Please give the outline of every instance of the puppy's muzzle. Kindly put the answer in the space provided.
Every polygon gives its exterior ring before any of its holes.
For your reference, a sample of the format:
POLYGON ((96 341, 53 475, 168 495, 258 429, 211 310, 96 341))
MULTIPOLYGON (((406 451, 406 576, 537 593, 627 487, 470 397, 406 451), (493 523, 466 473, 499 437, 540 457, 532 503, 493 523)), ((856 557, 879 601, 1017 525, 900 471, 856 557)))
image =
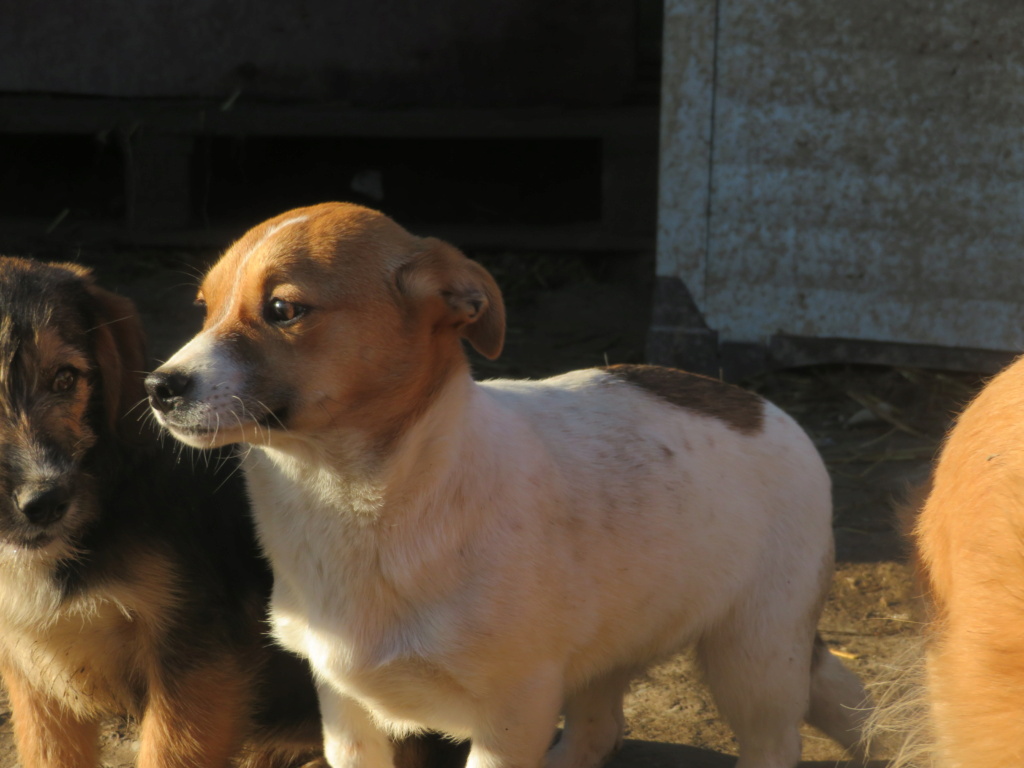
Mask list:
POLYGON ((158 371, 149 374, 145 379, 145 388, 148 394, 151 406, 156 410, 162 413, 168 413, 183 405, 185 397, 193 387, 193 378, 187 374, 179 372, 162 372, 158 371))
POLYGON ((32 524, 41 527, 45 527, 57 522, 63 518, 70 508, 71 496, 69 490, 61 485, 48 484, 50 485, 34 485, 21 488, 14 495, 15 504, 22 515, 32 524))

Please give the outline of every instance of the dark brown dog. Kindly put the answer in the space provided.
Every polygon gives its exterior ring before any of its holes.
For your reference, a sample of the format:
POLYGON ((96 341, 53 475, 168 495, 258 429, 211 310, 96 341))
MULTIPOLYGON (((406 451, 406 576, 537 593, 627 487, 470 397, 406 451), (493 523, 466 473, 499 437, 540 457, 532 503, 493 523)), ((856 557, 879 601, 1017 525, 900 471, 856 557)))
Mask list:
POLYGON ((179 459, 143 428, 131 409, 143 400, 144 339, 132 302, 97 287, 83 268, 0 258, 0 672, 10 694, 19 753, 25 767, 96 768, 99 720, 115 713, 138 717, 142 736, 138 766, 226 766, 236 756, 247 766, 285 766, 316 758, 320 748, 320 723, 314 688, 305 663, 268 642, 263 621, 272 580, 253 539, 241 480, 232 460, 203 463, 179 459))

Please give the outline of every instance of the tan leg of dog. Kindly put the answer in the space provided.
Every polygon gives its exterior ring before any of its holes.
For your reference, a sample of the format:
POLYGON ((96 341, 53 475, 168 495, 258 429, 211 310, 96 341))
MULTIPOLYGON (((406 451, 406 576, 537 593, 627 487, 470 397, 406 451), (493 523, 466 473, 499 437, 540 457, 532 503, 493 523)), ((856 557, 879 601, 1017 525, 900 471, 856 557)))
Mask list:
POLYGON ((247 678, 232 669, 230 661, 219 659, 213 664, 196 668, 175 681, 152 684, 140 734, 141 745, 137 768, 226 768, 237 751, 242 737, 242 719, 247 713, 247 704, 250 698, 247 678))
POLYGON ((596 680, 569 698, 565 708, 565 725, 560 741, 550 752, 547 759, 547 768, 590 768, 603 764, 621 747, 625 723, 623 708, 623 700, 631 675, 624 671, 617 671, 596 680))
POLYGON ((2 676, 10 697, 15 735, 23 768, 94 768, 99 763, 98 748, 98 722, 78 719, 60 702, 42 696, 16 673, 3 669, 2 676))

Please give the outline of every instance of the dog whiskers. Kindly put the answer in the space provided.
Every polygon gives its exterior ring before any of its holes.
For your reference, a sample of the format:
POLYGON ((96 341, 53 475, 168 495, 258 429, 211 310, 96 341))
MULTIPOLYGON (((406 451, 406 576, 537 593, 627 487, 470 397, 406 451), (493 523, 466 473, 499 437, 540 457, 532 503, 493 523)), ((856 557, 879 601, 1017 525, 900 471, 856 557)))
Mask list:
MULTIPOLYGON (((266 414, 272 417, 277 423, 281 430, 286 432, 289 430, 286 426, 271 408, 262 402, 257 400, 258 405, 265 410, 266 414)), ((265 427, 269 438, 270 429, 269 425, 265 427)))
POLYGON ((181 276, 189 278, 190 282, 179 283, 176 287, 184 287, 197 288, 202 281, 204 275, 204 271, 193 265, 189 264, 182 264, 180 268, 176 270, 181 276))
MULTIPOLYGON (((234 466, 221 483, 217 485, 213 492, 219 491, 227 483, 238 473, 241 467, 240 462, 236 462, 234 466)), ((215 471, 220 471, 225 463, 227 462, 229 457, 225 456, 221 458, 220 464, 215 471)), ((250 452, 252 449, 250 445, 250 452)))
POLYGON ((149 399, 144 397, 126 410, 123 416, 127 416, 137 411, 140 407, 143 408, 140 415, 136 417, 136 421, 144 421, 147 417, 152 418, 151 413, 147 407, 149 399))
POLYGON ((130 315, 115 318, 98 324, 89 329, 85 332, 90 333, 99 328, 126 321, 130 321, 134 320, 134 316, 130 315))

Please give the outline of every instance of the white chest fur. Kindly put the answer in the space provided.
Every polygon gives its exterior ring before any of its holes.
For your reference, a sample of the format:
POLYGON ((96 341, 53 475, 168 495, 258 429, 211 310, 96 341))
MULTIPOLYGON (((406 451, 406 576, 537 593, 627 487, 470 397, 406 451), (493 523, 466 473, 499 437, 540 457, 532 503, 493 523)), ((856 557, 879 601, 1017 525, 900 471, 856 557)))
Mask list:
MULTIPOLYGON (((337 688, 363 700, 388 730, 397 735, 417 731, 436 708, 436 698, 447 694, 457 703, 461 692, 446 667, 447 622, 441 620, 448 609, 435 603, 431 608, 410 598, 410 583, 429 588, 430 578, 420 578, 426 561, 430 561, 430 536, 405 554, 396 556, 390 546, 397 534, 380 513, 384 500, 370 485, 344 482, 328 469, 256 449, 245 458, 246 473, 261 542, 274 567, 275 580, 271 608, 271 621, 275 637, 287 648, 310 659, 314 668, 337 688)), ((446 718, 443 724, 453 733, 465 732, 462 718, 446 718)), ((447 709, 456 711, 461 705, 452 702, 447 709)))
POLYGON ((8 667, 13 667, 24 680, 68 708, 84 716, 97 716, 106 712, 130 710, 131 698, 126 670, 130 665, 128 657, 135 645, 133 637, 137 630, 132 612, 115 590, 62 600, 43 563, 5 562, 0 567, 0 650, 8 667))

